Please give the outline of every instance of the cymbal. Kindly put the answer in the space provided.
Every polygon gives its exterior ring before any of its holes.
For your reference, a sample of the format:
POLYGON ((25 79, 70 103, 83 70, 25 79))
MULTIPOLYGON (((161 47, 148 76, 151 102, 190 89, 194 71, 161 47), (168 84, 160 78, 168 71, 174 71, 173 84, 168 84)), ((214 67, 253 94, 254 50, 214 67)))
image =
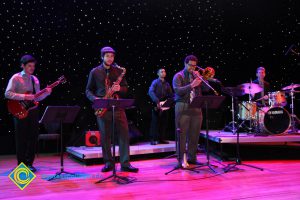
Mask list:
POLYGON ((281 90, 290 90, 300 87, 300 84, 292 84, 288 86, 282 88, 281 90))
POLYGON ((226 87, 221 90, 226 94, 230 95, 231 96, 243 96, 245 94, 243 90, 241 88, 235 87, 226 87))
MULTIPOLYGON (((292 92, 292 90, 285 90, 281 92, 287 93, 288 93, 288 94, 292 92)), ((293 93, 297 93, 295 94, 300 93, 300 91, 298 90, 294 90, 293 93)))
POLYGON ((245 94, 255 94, 260 92, 264 89, 258 84, 252 83, 246 83, 239 85, 240 86, 237 86, 243 90, 245 94))

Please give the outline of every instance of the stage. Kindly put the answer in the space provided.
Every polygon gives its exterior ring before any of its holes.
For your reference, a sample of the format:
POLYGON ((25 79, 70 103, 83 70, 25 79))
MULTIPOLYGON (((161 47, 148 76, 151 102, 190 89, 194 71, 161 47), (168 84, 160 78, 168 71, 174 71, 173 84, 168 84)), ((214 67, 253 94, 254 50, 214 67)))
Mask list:
MULTIPOLYGON (((293 143, 297 143, 300 142, 300 135, 298 130, 298 133, 290 134, 265 135, 261 135, 253 133, 249 134, 244 132, 239 133, 239 142, 241 146, 246 145, 258 145, 263 146, 274 145, 278 146, 285 145, 293 145, 293 143)), ((209 130, 208 135, 209 141, 218 145, 218 148, 214 148, 213 151, 218 157, 221 160, 227 160, 229 155, 225 155, 223 149, 224 149, 223 145, 233 145, 237 143, 237 134, 233 134, 232 132, 227 132, 220 130, 209 130)), ((206 134, 205 130, 202 130, 201 134, 200 132, 200 137, 206 139, 206 134)))
MULTIPOLYGON (((274 144, 279 145, 286 145, 289 143, 300 142, 300 134, 290 134, 278 135, 258 136, 254 134, 244 133, 240 133, 240 145, 247 145, 251 144, 256 145, 270 145, 274 144)), ((145 156, 153 154, 170 153, 175 152, 175 141, 169 141, 169 144, 165 144, 151 145, 147 142, 138 143, 130 146, 130 155, 138 157, 145 156)), ((89 161, 102 158, 102 151, 101 147, 88 147, 84 146, 76 147, 71 146, 66 148, 67 153, 71 156, 87 164, 89 161)), ((230 132, 225 132, 221 130, 209 130, 209 141, 216 143, 219 147, 219 153, 215 150, 219 155, 221 160, 223 157, 223 144, 236 144, 237 136, 230 132)), ((206 139, 206 134, 203 129, 199 136, 206 139)), ((119 156, 118 146, 116 146, 116 156, 119 156)))
MULTIPOLYGON (((130 155, 134 156, 150 154, 166 153, 175 152, 175 142, 173 141, 169 141, 169 144, 165 144, 151 145, 147 142, 140 143, 130 146, 130 155)), ((70 146, 72 147, 67 147, 66 150, 69 154, 70 155, 79 160, 85 162, 92 159, 97 159, 102 158, 102 148, 100 147, 85 147, 87 146, 74 147, 70 146)), ((116 156, 119 156, 119 148, 120 147, 116 146, 116 156)))
MULTIPOLYGON (((242 166, 240 171, 231 172, 224 174, 221 168, 228 163, 218 163, 213 159, 212 163, 218 166, 217 170, 220 174, 214 174, 206 168, 199 169, 199 174, 187 171, 177 171, 168 175, 163 174, 173 168, 176 163, 176 159, 152 159, 132 162, 132 164, 140 169, 139 173, 135 174, 131 173, 118 173, 122 175, 136 178, 136 182, 126 185, 120 185, 110 181, 100 184, 94 184, 98 180, 111 174, 100 172, 102 164, 87 166, 65 156, 65 170, 76 173, 76 177, 65 176, 63 179, 50 182, 45 179, 56 173, 59 169, 59 156, 49 155, 41 155, 35 160, 35 165, 38 170, 36 173, 36 177, 22 192, 7 176, 16 165, 16 160, 14 155, 10 156, 1 156, 1 167, 0 176, 1 188, 0 199, 24 199, 28 200, 47 199, 51 200, 60 199, 83 199, 85 198, 92 199, 199 199, 220 200, 229 199, 271 199, 294 200, 300 198, 300 160, 291 160, 245 161, 245 163, 264 168, 264 172, 242 166)), ((203 154, 199 154, 198 160, 205 163, 205 158, 203 154)))

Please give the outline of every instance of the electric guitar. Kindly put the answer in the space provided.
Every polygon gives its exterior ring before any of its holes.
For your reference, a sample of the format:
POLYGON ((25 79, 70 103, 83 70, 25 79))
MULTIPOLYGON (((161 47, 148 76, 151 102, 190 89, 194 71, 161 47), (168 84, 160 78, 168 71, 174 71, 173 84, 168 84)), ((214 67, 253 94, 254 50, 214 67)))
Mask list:
MULTIPOLYGON (((7 102, 7 106, 8 110, 11 114, 19 119, 23 119, 27 117, 29 111, 37 107, 39 103, 35 100, 16 100, 8 99, 7 102)), ((62 83, 64 83, 66 82, 66 78, 63 76, 62 76, 58 78, 59 79, 50 85, 46 87, 51 89, 62 83)), ((46 88, 45 88, 34 95, 34 99, 36 99, 42 95, 46 92, 46 88)), ((25 94, 29 94, 32 92, 28 92, 25 94)))
POLYGON ((175 103, 174 104, 174 99, 173 97, 169 97, 169 98, 163 101, 160 101, 159 104, 159 108, 156 104, 154 108, 156 112, 157 111, 162 112, 170 109, 175 103), (170 105, 166 107, 162 107, 164 104, 168 105, 170 105))
POLYGON ((171 108, 169 107, 162 107, 162 105, 163 105, 168 101, 166 100, 164 101, 160 101, 159 103, 160 107, 159 110, 162 111, 168 110, 171 108))

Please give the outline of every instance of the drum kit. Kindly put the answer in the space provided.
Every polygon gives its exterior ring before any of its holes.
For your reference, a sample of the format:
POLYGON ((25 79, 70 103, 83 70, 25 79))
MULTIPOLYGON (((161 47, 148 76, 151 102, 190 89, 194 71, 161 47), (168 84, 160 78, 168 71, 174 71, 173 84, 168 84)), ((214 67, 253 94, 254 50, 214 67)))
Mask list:
POLYGON ((236 87, 225 87, 224 92, 232 97, 232 122, 224 129, 229 128, 235 134, 239 129, 243 129, 250 133, 258 134, 269 135, 281 134, 289 132, 293 133, 297 133, 297 130, 295 121, 296 117, 294 113, 294 106, 295 94, 300 92, 294 89, 300 88, 300 84, 292 84, 288 86, 281 88, 281 91, 270 92, 266 95, 259 99, 255 100, 251 99, 254 95, 263 91, 263 88, 258 84, 250 82, 239 85, 236 87), (238 116, 239 122, 235 122, 235 108, 234 99, 244 95, 249 95, 249 101, 243 101, 238 104, 238 116), (287 95, 291 100, 290 106, 291 114, 284 108, 288 105, 287 100, 287 95), (258 102, 264 102, 261 104, 258 102), (265 105, 267 106, 260 106, 265 105))

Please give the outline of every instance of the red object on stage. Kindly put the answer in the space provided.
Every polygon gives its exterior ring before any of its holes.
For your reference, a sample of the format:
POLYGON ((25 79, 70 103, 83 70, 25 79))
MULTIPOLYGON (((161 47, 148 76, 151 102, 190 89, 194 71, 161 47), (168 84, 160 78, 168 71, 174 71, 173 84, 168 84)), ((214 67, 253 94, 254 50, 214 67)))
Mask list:
POLYGON ((100 146, 101 142, 100 132, 98 131, 87 131, 85 137, 85 144, 87 147, 91 147, 100 146))

